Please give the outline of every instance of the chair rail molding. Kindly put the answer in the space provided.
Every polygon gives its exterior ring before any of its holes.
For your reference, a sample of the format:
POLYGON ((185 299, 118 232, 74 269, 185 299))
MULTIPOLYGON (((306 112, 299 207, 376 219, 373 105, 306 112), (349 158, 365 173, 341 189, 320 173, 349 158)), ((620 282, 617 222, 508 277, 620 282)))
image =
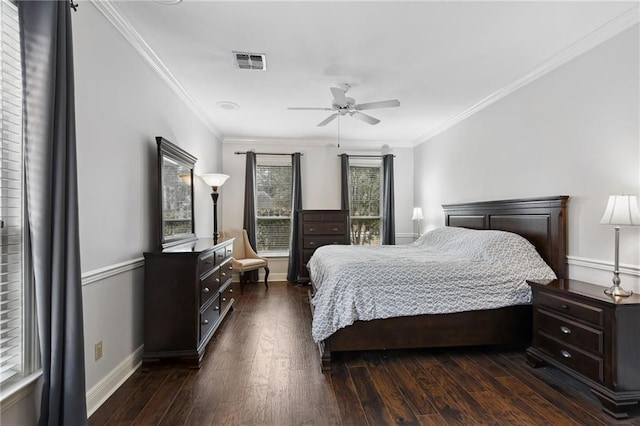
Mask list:
POLYGON ((81 278, 82 282, 82 286, 85 286, 125 272, 139 268, 144 266, 144 258, 140 257, 123 262, 96 269, 94 270, 82 273, 81 278))

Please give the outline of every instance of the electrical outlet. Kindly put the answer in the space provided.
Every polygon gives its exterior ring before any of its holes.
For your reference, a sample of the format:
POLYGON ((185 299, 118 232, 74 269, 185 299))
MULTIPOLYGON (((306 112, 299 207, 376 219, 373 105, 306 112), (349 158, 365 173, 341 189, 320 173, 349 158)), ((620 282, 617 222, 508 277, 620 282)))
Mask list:
POLYGON ((98 342, 94 345, 95 361, 97 361, 102 358, 103 354, 103 344, 102 340, 98 342))

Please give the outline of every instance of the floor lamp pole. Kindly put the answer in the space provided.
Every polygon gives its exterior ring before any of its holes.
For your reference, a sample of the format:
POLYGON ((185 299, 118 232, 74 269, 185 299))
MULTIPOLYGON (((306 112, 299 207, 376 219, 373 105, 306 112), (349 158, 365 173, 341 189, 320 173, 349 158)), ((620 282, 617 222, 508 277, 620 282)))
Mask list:
POLYGON ((218 233, 217 214, 217 203, 219 195, 216 190, 210 194, 212 195, 211 196, 213 201, 213 235, 214 245, 218 243, 218 239, 219 235, 218 233))

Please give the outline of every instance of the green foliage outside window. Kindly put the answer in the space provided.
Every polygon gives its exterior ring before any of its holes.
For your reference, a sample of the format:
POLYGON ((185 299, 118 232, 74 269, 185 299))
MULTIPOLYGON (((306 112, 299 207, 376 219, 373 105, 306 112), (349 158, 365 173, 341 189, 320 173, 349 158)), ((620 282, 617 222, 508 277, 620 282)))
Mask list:
POLYGON ((291 165, 259 165, 256 168, 257 212, 257 243, 259 252, 288 252, 290 235, 291 219, 291 165))
POLYGON ((379 245, 381 233, 381 204, 382 170, 381 166, 364 166, 350 165, 350 171, 349 191, 351 228, 350 236, 352 245, 379 245))

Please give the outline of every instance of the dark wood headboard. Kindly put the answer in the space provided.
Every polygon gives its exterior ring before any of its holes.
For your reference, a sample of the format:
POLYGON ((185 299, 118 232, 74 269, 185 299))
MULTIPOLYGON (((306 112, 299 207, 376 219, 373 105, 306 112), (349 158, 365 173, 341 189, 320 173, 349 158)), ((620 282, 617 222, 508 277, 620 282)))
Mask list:
POLYGON ((445 216, 445 225, 475 229, 501 230, 515 233, 523 236, 534 245, 541 256, 554 271, 559 278, 567 278, 566 252, 567 248, 567 208, 568 196, 550 196, 552 197, 531 198, 443 205, 445 216))

